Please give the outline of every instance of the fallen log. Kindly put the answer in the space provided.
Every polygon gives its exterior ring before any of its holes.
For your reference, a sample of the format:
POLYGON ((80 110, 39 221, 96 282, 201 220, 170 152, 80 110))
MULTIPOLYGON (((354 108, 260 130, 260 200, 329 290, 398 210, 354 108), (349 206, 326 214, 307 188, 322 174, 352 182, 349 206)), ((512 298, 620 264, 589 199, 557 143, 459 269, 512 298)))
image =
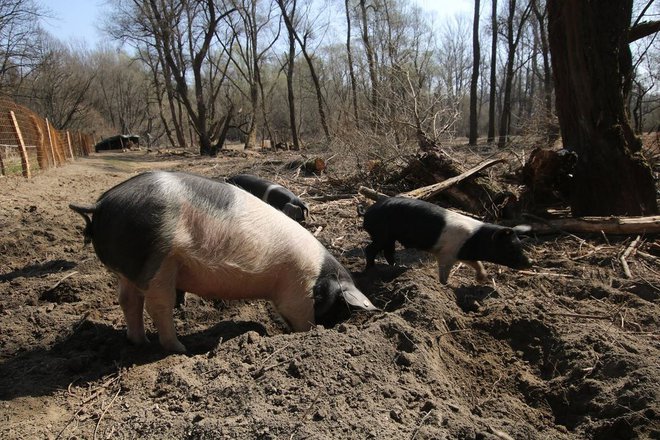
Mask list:
POLYGON ((400 194, 400 196, 414 198, 423 200, 427 200, 435 196, 439 193, 456 184, 487 168, 499 163, 505 162, 505 159, 499 158, 501 159, 492 159, 484 162, 458 175, 434 184, 419 188, 400 194))
POLYGON ((530 225, 533 233, 542 234, 561 232, 582 233, 602 233, 616 235, 643 234, 653 234, 660 233, 660 216, 647 216, 645 217, 592 217, 570 218, 549 220, 542 222, 534 222, 530 225))
POLYGON ((297 159, 290 161, 284 165, 284 168, 290 170, 298 170, 302 171, 306 175, 319 175, 326 171, 327 166, 325 160, 319 157, 313 158, 305 158, 297 159))

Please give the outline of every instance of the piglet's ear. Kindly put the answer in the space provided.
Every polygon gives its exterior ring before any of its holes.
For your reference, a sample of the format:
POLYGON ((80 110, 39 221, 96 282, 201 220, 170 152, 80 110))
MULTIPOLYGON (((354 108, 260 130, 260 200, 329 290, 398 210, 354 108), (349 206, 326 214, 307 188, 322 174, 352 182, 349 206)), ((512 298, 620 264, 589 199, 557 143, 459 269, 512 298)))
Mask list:
POLYGON ((355 287, 351 287, 346 289, 344 287, 342 290, 342 295, 345 301, 350 305, 366 310, 373 311, 378 310, 369 299, 356 288, 355 287))
POLYGON ((515 233, 524 234, 530 232, 532 229, 533 228, 529 225, 518 225, 514 227, 513 226, 513 231, 517 232, 515 233))
POLYGON ((290 203, 286 203, 283 208, 283 212, 288 216, 295 219, 302 219, 304 218, 304 214, 301 208, 290 203))

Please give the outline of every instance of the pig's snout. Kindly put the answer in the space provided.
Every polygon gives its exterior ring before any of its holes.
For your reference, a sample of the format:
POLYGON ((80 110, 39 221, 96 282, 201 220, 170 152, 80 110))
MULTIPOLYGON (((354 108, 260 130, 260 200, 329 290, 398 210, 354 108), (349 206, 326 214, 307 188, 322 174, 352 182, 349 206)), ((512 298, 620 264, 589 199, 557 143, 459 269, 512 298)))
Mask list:
POLYGON ((516 269, 527 269, 531 267, 535 264, 534 260, 524 255, 518 260, 517 265, 512 268, 516 269))

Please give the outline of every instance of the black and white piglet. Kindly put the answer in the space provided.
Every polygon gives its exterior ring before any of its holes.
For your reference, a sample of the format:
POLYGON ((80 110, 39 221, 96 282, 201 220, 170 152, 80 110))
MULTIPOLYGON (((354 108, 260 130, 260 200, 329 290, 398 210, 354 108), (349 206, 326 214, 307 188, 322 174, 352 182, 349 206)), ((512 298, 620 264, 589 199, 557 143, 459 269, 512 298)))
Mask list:
POLYGON ((103 264, 119 276, 119 302, 125 316, 129 341, 138 344, 146 341, 143 318, 143 307, 149 313, 158 331, 161 345, 168 350, 182 352, 186 349, 177 338, 172 315, 176 289, 209 298, 226 299, 269 299, 293 331, 304 331, 337 311, 341 301, 368 310, 375 310, 374 306, 355 286, 350 275, 310 232, 278 210, 247 193, 229 184, 186 173, 157 171, 140 174, 108 190, 91 206, 69 205, 86 220, 85 242, 92 242, 96 253, 103 264))
POLYGON ((373 266, 378 253, 382 250, 389 264, 394 264, 395 242, 397 241, 405 247, 423 250, 435 254, 438 264, 440 282, 446 284, 452 267, 458 261, 462 261, 475 269, 477 282, 487 281, 487 275, 481 261, 486 261, 518 269, 527 268, 533 263, 523 252, 517 233, 528 232, 530 226, 504 227, 483 222, 440 207, 434 204, 410 198, 392 197, 380 201, 371 206, 364 215, 364 228, 373 240, 365 249, 367 268, 373 266))
POLYGON ((288 189, 275 183, 250 174, 239 174, 234 176, 227 178, 227 182, 236 186, 240 187, 281 211, 298 222, 304 221, 309 211, 307 205, 288 189))

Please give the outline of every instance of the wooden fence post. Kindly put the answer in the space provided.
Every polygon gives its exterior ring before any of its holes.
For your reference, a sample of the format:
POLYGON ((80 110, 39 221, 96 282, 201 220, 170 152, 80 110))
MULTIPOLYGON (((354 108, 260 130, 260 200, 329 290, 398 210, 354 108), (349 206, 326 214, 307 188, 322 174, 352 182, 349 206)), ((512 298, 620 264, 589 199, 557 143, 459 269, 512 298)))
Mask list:
POLYGON ((48 120, 46 117, 45 122, 46 120, 46 126, 48 134, 48 139, 55 168, 58 164, 58 160, 55 154, 52 137, 50 125, 48 120))
POLYGON ((67 130, 66 134, 69 151, 71 156, 71 160, 74 160, 74 156, 72 148, 71 140, 69 131, 67 130))
POLYGON ((39 165, 39 169, 44 170, 50 167, 50 163, 46 149, 44 143, 44 139, 43 132, 38 122, 37 117, 33 114, 29 114, 30 121, 37 136, 36 142, 37 150, 37 158, 39 165))
POLYGON ((31 178, 31 174, 29 162, 26 149, 20 129, 14 113, 13 111, 9 111, 13 126, 16 138, 21 156, 21 160, 23 171, 23 176, 27 178, 31 178))

